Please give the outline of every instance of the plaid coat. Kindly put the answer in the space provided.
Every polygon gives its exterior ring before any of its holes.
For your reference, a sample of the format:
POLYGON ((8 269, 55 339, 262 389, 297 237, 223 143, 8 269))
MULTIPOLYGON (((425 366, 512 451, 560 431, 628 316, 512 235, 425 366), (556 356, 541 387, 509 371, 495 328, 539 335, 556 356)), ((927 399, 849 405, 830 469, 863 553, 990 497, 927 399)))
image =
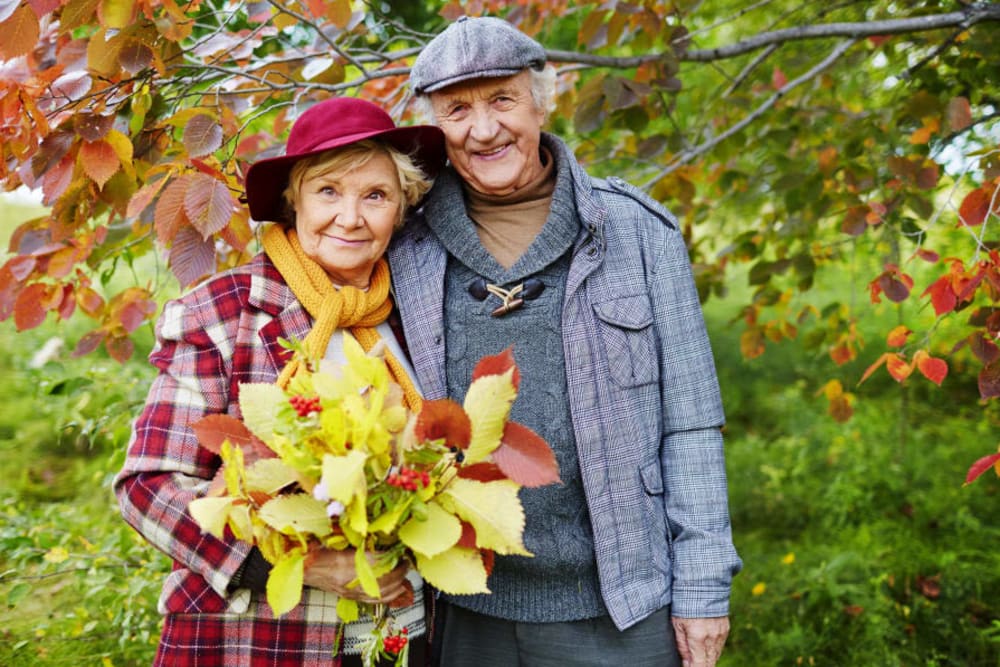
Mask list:
MULTIPOLYGON (((335 595, 307 587, 301 604, 280 619, 275 619, 262 597, 246 589, 226 590, 246 557, 251 545, 234 539, 220 540, 202 531, 186 511, 189 501, 205 491, 217 468, 218 458, 201 448, 188 425, 209 413, 226 413, 238 417, 238 388, 242 382, 274 382, 289 353, 279 345, 279 338, 305 338, 313 322, 273 265, 263 253, 246 265, 218 275, 177 300, 167 303, 157 326, 157 344, 149 359, 160 371, 150 389, 145 407, 136 421, 124 466, 113 483, 123 516, 140 534, 174 560, 174 569, 165 582, 158 607, 166 617, 156 664, 168 666, 278 666, 330 665, 337 627, 335 595)), ((423 633, 423 612, 417 607, 415 622, 409 626, 411 637, 423 633)))
MULTIPOLYGON (((543 143, 571 170, 581 230, 573 251, 562 312, 563 350, 577 453, 594 536, 601 591, 610 616, 620 629, 627 628, 667 605, 680 617, 714 617, 727 615, 731 578, 742 567, 731 539, 721 427, 724 420, 714 363, 686 248, 674 217, 646 195, 617 177, 606 181, 590 178, 559 139, 543 133, 543 143)), ((416 219, 395 236, 388 252, 400 314, 416 375, 426 397, 436 400, 446 393, 445 362, 448 336, 443 309, 447 252, 427 225, 416 219)))

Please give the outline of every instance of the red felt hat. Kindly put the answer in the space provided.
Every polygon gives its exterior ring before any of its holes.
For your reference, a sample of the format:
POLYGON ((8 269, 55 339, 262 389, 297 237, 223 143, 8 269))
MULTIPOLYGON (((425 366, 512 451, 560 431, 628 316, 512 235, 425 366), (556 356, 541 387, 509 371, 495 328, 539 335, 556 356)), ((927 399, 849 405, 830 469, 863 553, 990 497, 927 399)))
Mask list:
POLYGON ((258 221, 278 221, 282 219, 284 208, 283 193, 287 186, 290 170, 297 160, 367 139, 376 138, 412 157, 428 176, 434 177, 445 163, 444 134, 439 128, 427 125, 397 127, 387 112, 375 104, 358 98, 340 97, 324 100, 310 107, 294 123, 287 140, 285 155, 257 161, 247 171, 245 188, 251 218, 258 221))

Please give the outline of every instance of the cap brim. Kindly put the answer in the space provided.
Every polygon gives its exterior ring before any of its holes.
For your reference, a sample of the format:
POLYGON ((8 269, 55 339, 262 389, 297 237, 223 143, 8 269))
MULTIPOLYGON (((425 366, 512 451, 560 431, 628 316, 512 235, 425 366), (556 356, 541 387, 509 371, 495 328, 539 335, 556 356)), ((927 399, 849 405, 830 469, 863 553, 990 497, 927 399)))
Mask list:
POLYGON ((411 157, 428 176, 433 178, 445 164, 446 159, 443 133, 438 127, 426 125, 418 125, 346 135, 318 145, 307 152, 260 160, 251 165, 247 172, 245 182, 246 199, 251 218, 257 221, 281 221, 284 213, 284 202, 283 193, 287 186, 290 171, 296 162, 332 149, 349 145, 367 139, 377 138, 411 157))

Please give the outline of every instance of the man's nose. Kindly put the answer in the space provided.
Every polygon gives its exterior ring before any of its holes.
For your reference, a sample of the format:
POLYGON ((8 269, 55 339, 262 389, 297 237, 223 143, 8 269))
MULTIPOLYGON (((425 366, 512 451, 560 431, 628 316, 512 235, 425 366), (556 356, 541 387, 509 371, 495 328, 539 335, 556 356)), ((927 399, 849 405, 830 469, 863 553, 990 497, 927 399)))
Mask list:
POLYGON ((475 112, 472 120, 471 137, 479 142, 488 141, 496 136, 498 129, 498 123, 493 113, 488 110, 475 112))

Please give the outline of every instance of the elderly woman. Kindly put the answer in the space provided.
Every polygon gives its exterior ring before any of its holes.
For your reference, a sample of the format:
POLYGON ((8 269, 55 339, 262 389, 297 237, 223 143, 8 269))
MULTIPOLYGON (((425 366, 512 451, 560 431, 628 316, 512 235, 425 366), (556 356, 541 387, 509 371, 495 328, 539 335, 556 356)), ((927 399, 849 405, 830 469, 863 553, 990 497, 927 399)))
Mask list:
MULTIPOLYGON (((418 399, 406 359, 386 320, 391 311, 388 268, 383 255, 394 230, 402 224, 405 211, 422 197, 445 158, 441 131, 427 126, 399 127, 376 105, 353 98, 335 98, 313 105, 293 125, 284 156, 256 162, 247 173, 248 204, 253 219, 277 221, 264 232, 264 252, 244 266, 219 274, 166 306, 157 327, 157 344, 149 359, 160 370, 135 426, 125 465, 113 484, 125 518, 136 530, 175 561, 158 603, 165 620, 155 664, 167 666, 332 665, 339 631, 335 607, 339 595, 370 602, 359 588, 346 586, 355 578, 352 552, 322 551, 307 567, 301 604, 277 620, 264 600, 269 565, 257 548, 235 539, 221 540, 201 531, 186 509, 191 500, 204 493, 221 462, 199 445, 190 425, 209 413, 239 414, 237 397, 240 382, 271 382, 291 372, 281 339, 300 339, 311 352, 338 358, 344 329, 369 346, 383 338, 387 347, 386 361, 413 406, 418 399)), ((413 604, 394 611, 397 625, 406 626, 411 643, 411 664, 423 664, 424 619, 420 581, 415 581, 413 604)), ((339 644, 343 665, 358 661, 357 638, 367 630, 363 620, 346 626, 339 644)), ((379 579, 382 601, 391 601, 405 589, 406 568, 400 567, 379 579)))

